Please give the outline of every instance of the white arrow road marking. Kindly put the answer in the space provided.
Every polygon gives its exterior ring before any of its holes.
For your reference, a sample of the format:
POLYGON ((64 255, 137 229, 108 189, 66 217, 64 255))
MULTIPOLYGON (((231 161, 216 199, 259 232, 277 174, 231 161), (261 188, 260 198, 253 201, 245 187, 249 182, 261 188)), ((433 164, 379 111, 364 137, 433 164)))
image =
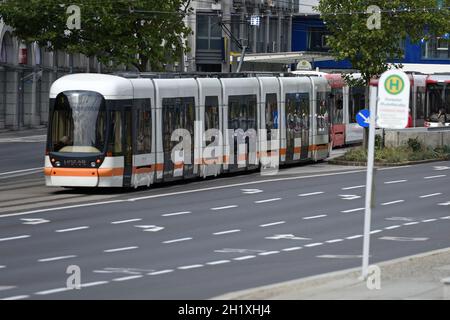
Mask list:
POLYGON ((24 221, 23 224, 28 225, 36 225, 50 222, 50 221, 45 219, 39 218, 23 218, 20 220, 24 221))
POLYGON ((343 200, 353 200, 361 198, 361 196, 355 195, 339 195, 342 199, 343 200))
POLYGON ((437 205, 444 206, 449 206, 450 205, 450 201, 448 201, 444 203, 440 203, 437 205))
POLYGON ((153 225, 135 225, 136 229, 137 228, 145 229, 142 231, 149 232, 156 232, 160 231, 164 229, 164 227, 157 226, 153 225))
POLYGON ((311 240, 311 238, 298 237, 292 234, 276 234, 276 235, 269 237, 264 238, 266 239, 279 240, 283 239, 292 240, 311 240))
POLYGON ((429 239, 430 238, 422 237, 418 237, 414 238, 410 237, 392 237, 387 236, 379 238, 381 240, 398 241, 425 241, 429 239))
POLYGON ((241 191, 245 194, 255 194, 263 192, 263 190, 257 189, 241 189, 241 191))

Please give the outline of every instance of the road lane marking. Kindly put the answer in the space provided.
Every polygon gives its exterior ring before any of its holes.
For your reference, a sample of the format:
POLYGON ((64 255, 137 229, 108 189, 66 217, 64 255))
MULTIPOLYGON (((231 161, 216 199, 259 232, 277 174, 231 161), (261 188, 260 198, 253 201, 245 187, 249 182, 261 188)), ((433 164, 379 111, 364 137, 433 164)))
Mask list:
POLYGON ((177 212, 165 214, 162 214, 163 217, 167 217, 180 215, 189 214, 192 212, 190 211, 185 211, 181 212, 177 212))
POLYGON ((311 240, 311 238, 298 237, 293 234, 276 234, 276 235, 268 237, 265 237, 265 239, 276 240, 311 240))
POLYGON ((238 229, 233 229, 235 230, 230 230, 222 231, 214 233, 212 234, 215 235, 221 235, 233 233, 239 232, 242 230, 238 229))
POLYGON ((258 255, 263 256, 271 255, 280 253, 280 251, 266 251, 268 252, 263 252, 258 254, 258 255))
POLYGON ((185 241, 191 240, 194 238, 190 237, 185 237, 187 238, 183 238, 171 240, 164 241, 161 243, 165 244, 168 244, 180 242, 185 241))
POLYGON ((388 181, 383 183, 386 184, 388 185, 391 184, 395 184, 407 182, 409 180, 397 180, 393 181, 388 181))
POLYGON ((70 288, 65 287, 63 288, 58 288, 42 291, 40 291, 33 294, 37 295, 46 295, 50 294, 63 292, 71 290, 75 290, 70 288))
POLYGON ((363 237, 363 235, 356 235, 352 236, 346 237, 346 239, 351 240, 363 237))
POLYGON ((162 230, 166 228, 163 227, 154 225, 134 225, 134 227, 141 229, 143 229, 144 232, 157 232, 162 230))
POLYGON ((360 255, 335 255, 325 254, 327 255, 322 255, 316 256, 317 258, 334 259, 347 259, 362 258, 362 256, 360 255))
POLYGON ((352 209, 341 211, 341 213, 350 213, 354 212, 363 211, 366 209, 364 208, 355 208, 357 209, 352 209))
POLYGON ((95 286, 101 285, 109 283, 109 281, 96 281, 98 282, 93 282, 81 284, 81 288, 83 288, 95 286))
POLYGON ((301 219, 305 220, 317 219, 320 218, 325 217, 328 215, 324 214, 322 215, 320 215, 305 217, 301 219))
POLYGON ((195 264, 193 265, 181 266, 177 268, 181 270, 186 270, 198 268, 203 267, 203 265, 201 264, 195 264))
POLYGON ((0 238, 0 242, 7 241, 22 239, 28 238, 31 236, 29 235, 19 235, 21 236, 16 236, 5 238, 0 238))
POLYGON ((450 219, 450 216, 445 216, 447 217, 442 217, 439 219, 450 219))
POLYGON ((300 194, 297 196, 301 197, 304 197, 317 195, 324 194, 324 192, 318 191, 320 192, 316 192, 308 193, 300 194))
POLYGON ((42 170, 45 168, 41 167, 36 167, 38 168, 32 168, 28 169, 18 170, 13 171, 5 172, 0 173, 0 176, 5 175, 11 175, 11 174, 27 172, 32 171, 42 170))
POLYGON ((301 249, 304 247, 290 247, 288 248, 282 249, 282 251, 287 252, 296 251, 301 249))
POLYGON ((441 175, 429 176, 423 178, 425 179, 433 179, 440 178, 448 176, 444 174, 445 175, 441 175))
POLYGON ((122 224, 126 223, 137 222, 143 220, 140 218, 137 218, 133 219, 124 220, 114 221, 110 223, 112 224, 122 224))
POLYGON ((275 222, 264 224, 258 225, 261 227, 267 227, 271 226, 278 225, 286 223, 286 221, 277 221, 279 222, 275 222))
POLYGON ((140 275, 132 275, 134 276, 129 276, 118 278, 113 279, 112 281, 119 282, 124 281, 131 280, 139 278, 141 278, 144 276, 140 275))
POLYGON ((429 194, 420 196, 419 198, 427 198, 437 196, 442 195, 442 193, 432 193, 434 194, 429 194))
POLYGON ((323 243, 319 242, 317 243, 313 243, 304 245, 304 247, 314 247, 323 245, 323 243))
POLYGON ((342 188, 340 189, 344 190, 351 190, 356 189, 363 188, 367 187, 364 185, 357 185, 359 186, 355 186, 342 188))
POLYGON ((440 203, 437 205, 444 206, 449 206, 450 205, 450 201, 444 203, 440 203))
POLYGON ((6 266, 4 265, 0 265, 0 269, 6 268, 6 266))
POLYGON ((382 232, 382 230, 374 230, 370 232, 370 234, 374 234, 382 232))
POLYGON ((149 273, 147 274, 150 275, 158 275, 170 273, 174 271, 173 269, 167 269, 165 270, 157 271, 149 273))
POLYGON ((88 226, 79 226, 81 227, 77 227, 65 229, 56 230, 55 232, 60 233, 76 231, 87 229, 90 227, 88 226))
POLYGON ((282 200, 282 198, 273 198, 271 199, 262 200, 254 201, 255 204, 257 204, 272 202, 282 200))
POLYGON ((50 221, 45 219, 39 218, 22 218, 21 221, 25 221, 21 224, 28 225, 36 225, 50 222, 50 221))
POLYGON ((229 206, 216 207, 209 209, 215 211, 229 209, 233 208, 237 208, 239 206, 235 205, 227 205, 229 206))
POLYGON ((396 200, 394 201, 387 202, 380 204, 383 206, 385 206, 395 204, 406 202, 403 200, 396 200))
POLYGON ((331 239, 333 240, 324 241, 327 243, 335 243, 345 241, 342 239, 331 239))
POLYGON ((138 246, 129 246, 131 247, 126 247, 110 249, 104 250, 104 252, 109 253, 124 251, 133 250, 138 248, 138 246))
POLYGON ((405 226, 420 224, 419 223, 419 222, 411 222, 407 223, 402 224, 405 226))
POLYGON ((16 300, 20 300, 29 298, 29 295, 17 295, 19 296, 14 296, 0 299, 0 300, 9 301, 16 300))
POLYGON ((263 190, 257 189, 241 189, 241 191, 245 194, 255 194, 263 192, 263 190))
POLYGON ((406 237, 392 237, 384 236, 386 237, 382 237, 378 238, 381 240, 398 241, 425 241, 429 239, 424 237, 425 238, 416 237, 418 238, 406 237))
POLYGON ((339 195, 341 198, 341 200, 350 200, 348 201, 359 199, 361 198, 361 196, 355 195, 339 195))
POLYGON ((218 265, 228 263, 231 261, 229 260, 220 260, 216 261, 208 262, 205 264, 210 265, 218 265))
POLYGON ((65 256, 61 256, 48 258, 39 259, 38 262, 48 262, 61 260, 73 258, 78 257, 75 255, 69 255, 65 256))
POLYGON ((248 256, 243 256, 235 258, 233 258, 233 260, 240 261, 251 259, 255 258, 257 256, 253 255, 246 255, 248 256))
POLYGON ((399 225, 392 225, 394 226, 389 226, 384 228, 384 229, 389 230, 396 229, 402 227, 399 225))
POLYGON ((437 219, 428 219, 420 221, 424 223, 437 221, 437 219))

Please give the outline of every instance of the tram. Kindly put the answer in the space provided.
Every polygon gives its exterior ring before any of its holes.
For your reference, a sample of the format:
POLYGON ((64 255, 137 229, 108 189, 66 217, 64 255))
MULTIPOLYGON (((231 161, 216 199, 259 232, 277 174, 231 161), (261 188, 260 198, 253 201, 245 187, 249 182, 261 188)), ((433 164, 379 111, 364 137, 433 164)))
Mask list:
POLYGON ((74 74, 62 77, 53 83, 50 92, 49 121, 45 160, 45 180, 47 186, 78 187, 130 187, 149 186, 155 183, 211 176, 266 167, 309 161, 318 161, 328 157, 331 149, 330 128, 331 89, 327 80, 319 77, 293 77, 183 78, 164 79, 142 76, 138 78, 99 74, 74 74))

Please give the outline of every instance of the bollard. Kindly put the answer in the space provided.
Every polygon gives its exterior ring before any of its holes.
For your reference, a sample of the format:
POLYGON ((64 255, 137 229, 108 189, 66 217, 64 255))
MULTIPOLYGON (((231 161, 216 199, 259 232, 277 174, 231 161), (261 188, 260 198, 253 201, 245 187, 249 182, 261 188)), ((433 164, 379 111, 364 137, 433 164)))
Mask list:
POLYGON ((450 277, 448 278, 442 279, 442 282, 444 286, 443 289, 443 300, 450 300, 450 277))

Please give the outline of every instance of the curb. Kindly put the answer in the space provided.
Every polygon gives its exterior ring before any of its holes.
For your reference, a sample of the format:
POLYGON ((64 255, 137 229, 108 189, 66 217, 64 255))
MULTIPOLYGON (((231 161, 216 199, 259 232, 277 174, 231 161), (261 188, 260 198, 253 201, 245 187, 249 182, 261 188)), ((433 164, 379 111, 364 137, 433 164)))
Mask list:
MULTIPOLYGON (((242 290, 225 294, 211 298, 210 300, 269 300, 281 294, 291 291, 309 290, 320 289, 321 286, 326 285, 337 280, 347 280, 348 284, 352 285, 361 283, 361 267, 358 267, 349 269, 337 271, 319 275, 283 282, 254 288, 242 290)), ((440 249, 428 252, 381 262, 375 264, 381 268, 387 268, 395 266, 395 265, 414 261, 419 259, 446 254, 450 254, 450 247, 442 249, 440 249)))

